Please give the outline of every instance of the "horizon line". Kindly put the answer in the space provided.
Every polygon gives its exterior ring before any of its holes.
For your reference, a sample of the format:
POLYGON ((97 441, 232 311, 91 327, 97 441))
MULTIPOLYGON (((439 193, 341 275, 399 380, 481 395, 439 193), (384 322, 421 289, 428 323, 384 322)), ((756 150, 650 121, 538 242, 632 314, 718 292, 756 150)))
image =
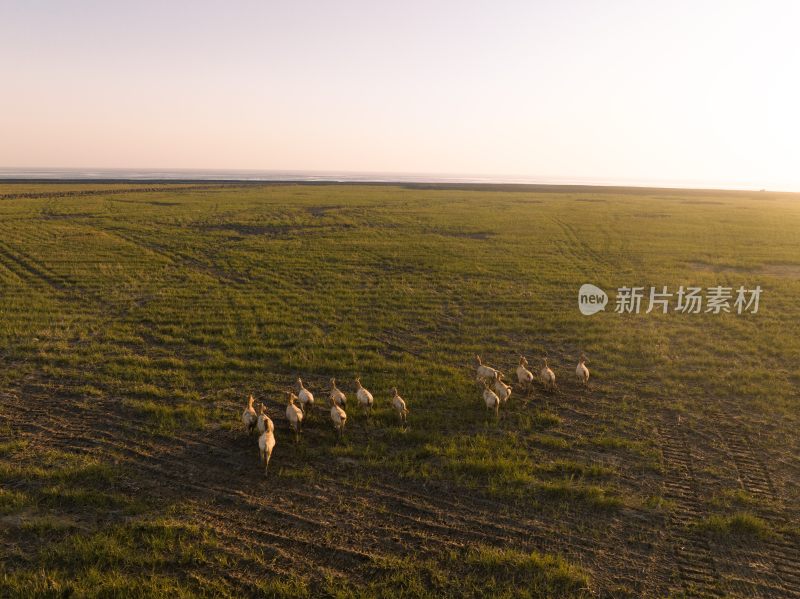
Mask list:
POLYGON ((370 184, 504 185, 595 187, 623 187, 628 188, 789 193, 799 193, 800 189, 773 188, 751 183, 724 183, 705 181, 638 179, 568 176, 548 176, 433 173, 294 169, 198 168, 60 167, 0 167, 0 182, 12 183, 23 182, 163 182, 216 182, 370 184), (183 176, 190 174, 201 176, 183 176))

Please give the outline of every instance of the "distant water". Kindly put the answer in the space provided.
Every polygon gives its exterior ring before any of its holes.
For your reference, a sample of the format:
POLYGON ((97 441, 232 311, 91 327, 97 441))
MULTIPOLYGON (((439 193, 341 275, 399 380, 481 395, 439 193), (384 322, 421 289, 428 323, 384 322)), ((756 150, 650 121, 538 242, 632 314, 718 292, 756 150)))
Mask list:
POLYGON ((744 182, 738 183, 717 183, 706 181, 688 181, 612 179, 569 177, 495 176, 472 176, 440 174, 279 170, 242 170, 172 169, 166 170, 144 169, 83 169, 61 168, 0 168, 0 179, 93 180, 147 180, 253 181, 341 182, 410 183, 513 184, 578 185, 730 189, 761 189, 762 185, 744 182))

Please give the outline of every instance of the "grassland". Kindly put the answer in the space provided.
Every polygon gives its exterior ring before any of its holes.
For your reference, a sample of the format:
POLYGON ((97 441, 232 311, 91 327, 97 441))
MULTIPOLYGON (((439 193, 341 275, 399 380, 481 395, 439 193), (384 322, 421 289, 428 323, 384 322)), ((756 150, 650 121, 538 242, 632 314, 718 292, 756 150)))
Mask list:
POLYGON ((800 195, 763 193, 589 188, 427 188, 423 186, 0 184, 0 596, 329 596, 333 597, 586 596, 800 596, 800 407, 800 195), (588 281, 610 291, 622 286, 739 285, 764 288, 759 314, 579 314, 576 290, 588 281), (376 396, 378 406, 369 422, 353 410, 345 442, 337 444, 323 405, 310 416, 300 444, 294 447, 284 417, 282 392, 299 374, 322 401, 331 375, 351 394, 355 374, 376 396), (546 354, 560 381, 559 393, 514 394, 497 421, 485 414, 470 360, 475 353, 511 374, 521 353, 537 367, 546 354), (269 406, 279 437, 269 480, 258 466, 256 445, 240 428, 239 415, 250 392, 269 406), (388 404, 388 389, 396 384, 411 408, 408 430, 400 428, 388 404), (588 353, 594 382, 588 391, 572 380, 578 352, 588 353))

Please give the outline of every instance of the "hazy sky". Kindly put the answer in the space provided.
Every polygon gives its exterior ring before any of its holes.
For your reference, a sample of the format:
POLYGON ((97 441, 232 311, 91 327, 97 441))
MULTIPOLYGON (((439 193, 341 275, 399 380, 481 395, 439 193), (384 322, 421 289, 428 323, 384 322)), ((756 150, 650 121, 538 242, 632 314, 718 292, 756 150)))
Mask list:
POLYGON ((800 2, 793 0, 703 0, 401 1, 161 1, 0 0, 0 166, 344 170, 529 176, 723 184, 800 190, 800 2))

